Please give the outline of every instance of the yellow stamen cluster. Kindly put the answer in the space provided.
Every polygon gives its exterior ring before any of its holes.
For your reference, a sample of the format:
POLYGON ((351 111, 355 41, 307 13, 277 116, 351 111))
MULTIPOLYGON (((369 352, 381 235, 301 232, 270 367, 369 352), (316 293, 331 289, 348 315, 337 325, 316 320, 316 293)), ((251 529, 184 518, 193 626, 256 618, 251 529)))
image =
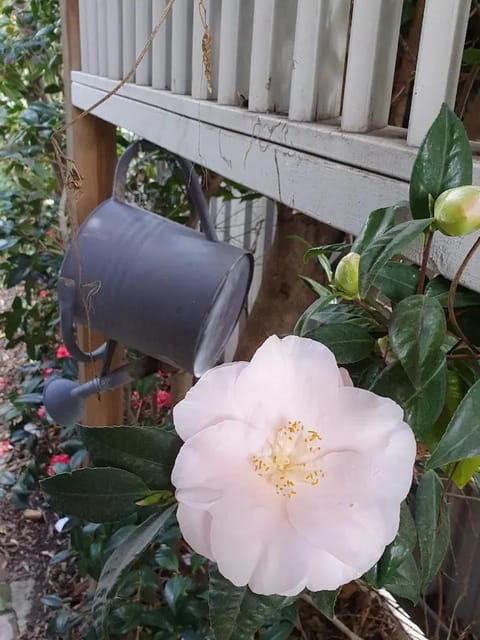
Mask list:
POLYGON ((319 444, 321 437, 316 430, 306 430, 302 423, 298 421, 290 421, 286 427, 279 428, 263 448, 259 455, 255 455, 252 459, 255 471, 259 476, 273 483, 277 494, 291 499, 297 492, 297 483, 305 483, 316 487, 320 480, 325 474, 319 466, 321 448, 319 444))

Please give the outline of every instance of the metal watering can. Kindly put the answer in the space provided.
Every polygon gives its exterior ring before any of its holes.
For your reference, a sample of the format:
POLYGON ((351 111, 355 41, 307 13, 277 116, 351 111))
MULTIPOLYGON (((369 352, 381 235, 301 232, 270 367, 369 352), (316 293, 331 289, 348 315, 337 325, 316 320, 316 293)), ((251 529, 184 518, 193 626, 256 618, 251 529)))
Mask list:
POLYGON ((120 386, 155 371, 161 362, 200 376, 217 363, 237 322, 249 290, 253 269, 253 256, 246 251, 218 241, 198 179, 191 163, 172 154, 184 177, 191 208, 198 214, 203 233, 125 202, 125 182, 129 164, 139 149, 154 150, 159 148, 144 141, 137 141, 127 148, 118 161, 114 178, 112 197, 99 205, 83 223, 67 249, 59 276, 58 293, 62 339, 73 358, 80 362, 103 359, 100 376, 83 384, 60 378, 51 378, 44 388, 44 405, 52 419, 63 425, 82 421, 85 401, 88 396, 120 386), (86 353, 76 344, 75 329, 77 325, 87 326, 107 336, 107 341, 94 352, 86 353), (124 365, 108 374, 116 343, 146 354, 142 360, 124 365))

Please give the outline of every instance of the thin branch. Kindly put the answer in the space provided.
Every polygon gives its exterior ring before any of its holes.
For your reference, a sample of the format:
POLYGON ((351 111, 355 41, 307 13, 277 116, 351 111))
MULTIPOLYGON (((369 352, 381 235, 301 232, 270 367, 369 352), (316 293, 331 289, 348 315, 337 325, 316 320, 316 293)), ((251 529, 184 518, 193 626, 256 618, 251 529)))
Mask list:
POLYGON ((416 293, 419 294, 423 294, 424 288, 425 286, 426 272, 432 244, 433 236, 433 232, 428 230, 425 235, 425 239, 423 251, 422 256, 422 261, 420 270, 419 274, 419 278, 416 293))
POLYGON ((466 255, 455 275, 451 283, 448 295, 447 307, 449 319, 457 334, 473 352, 479 353, 480 351, 477 347, 470 342, 461 329, 457 321, 454 304, 456 292, 461 278, 469 262, 477 250, 480 246, 480 238, 479 236, 466 255))
POLYGON ((352 631, 343 623, 342 623, 335 615, 331 621, 333 625, 345 635, 350 640, 364 640, 352 631))

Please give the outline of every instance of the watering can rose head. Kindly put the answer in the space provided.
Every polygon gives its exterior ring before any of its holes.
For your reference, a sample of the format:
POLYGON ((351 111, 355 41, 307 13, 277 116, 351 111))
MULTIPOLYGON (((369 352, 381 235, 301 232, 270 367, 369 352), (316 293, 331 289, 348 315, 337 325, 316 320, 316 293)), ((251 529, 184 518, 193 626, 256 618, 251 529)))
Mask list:
POLYGON ((194 550, 216 562, 221 573, 237 586, 247 585, 257 594, 296 595, 305 588, 315 591, 332 590, 364 574, 381 557, 386 545, 393 540, 398 530, 400 506, 410 489, 416 446, 412 431, 404 421, 402 409, 391 400, 353 387, 347 372, 339 368, 331 351, 313 340, 291 336, 281 339, 273 335, 259 348, 250 363, 240 362, 217 367, 207 372, 174 409, 174 420, 178 433, 185 442, 178 455, 172 477, 178 503, 178 520, 184 537, 194 550))
POLYGON ((435 202, 434 209, 434 215, 437 227, 440 231, 446 235, 453 236, 461 236, 471 233, 480 229, 480 187, 474 186, 462 186, 447 190, 440 195, 435 202))

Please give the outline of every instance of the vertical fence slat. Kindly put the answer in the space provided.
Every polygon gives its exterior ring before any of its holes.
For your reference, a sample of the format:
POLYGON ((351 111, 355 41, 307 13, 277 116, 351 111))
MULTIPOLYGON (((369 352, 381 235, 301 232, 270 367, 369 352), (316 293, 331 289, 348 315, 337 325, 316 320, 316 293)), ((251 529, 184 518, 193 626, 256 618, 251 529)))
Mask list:
POLYGON ((81 70, 88 73, 90 72, 89 63, 88 34, 89 25, 88 16, 87 0, 79 0, 79 21, 81 57, 81 70))
MULTIPOLYGON (((152 4, 151 0, 142 0, 136 3, 135 12, 135 46, 136 58, 144 47, 152 29, 152 4)), ((136 70, 136 83, 142 85, 151 85, 152 51, 150 47, 136 70)))
POLYGON ((439 110, 442 103, 446 102, 449 106, 454 107, 469 15, 472 0, 426 0, 419 50, 407 140, 408 144, 419 145, 439 110))
POLYGON ((98 72, 100 76, 106 77, 108 74, 108 58, 107 35, 107 11, 106 2, 103 0, 97 0, 97 5, 98 51, 98 72))
POLYGON ((218 80, 218 87, 217 100, 220 104, 237 105, 242 96, 247 97, 249 90, 250 62, 254 3, 253 0, 223 0, 221 14, 218 80))
POLYGON ((87 38, 88 44, 89 74, 97 75, 99 71, 99 63, 98 40, 97 31, 98 27, 97 8, 96 0, 86 0, 87 16, 88 21, 87 38))
MULTIPOLYGON (((122 7, 122 47, 123 69, 123 76, 126 76, 133 66, 136 58, 135 53, 136 49, 135 38, 135 0, 123 0, 122 7)), ((130 79, 130 83, 135 81, 135 73, 130 79)))
POLYGON ((218 78, 219 40, 221 13, 222 8, 221 4, 221 0, 204 0, 203 5, 205 8, 205 18, 210 34, 211 42, 209 58, 210 62, 211 80, 211 94, 208 90, 208 85, 203 60, 202 41, 204 34, 204 27, 202 21, 202 16, 198 2, 194 2, 193 12, 192 63, 192 82, 191 95, 199 99, 216 98, 217 94, 218 78))
POLYGON ((107 4, 107 36, 108 58, 108 77, 119 80, 122 76, 122 11, 121 0, 110 0, 107 4))
POLYGON ((331 118, 340 115, 341 99, 349 21, 350 0, 298 0, 297 17, 295 35, 294 58, 289 109, 289 118, 293 120, 306 121, 324 118, 331 118))
MULTIPOLYGON (((152 87, 158 89, 165 89, 169 87, 170 81, 170 71, 168 63, 169 55, 168 24, 171 19, 170 13, 161 26, 152 43, 152 87)), ((167 0, 153 0, 152 5, 152 28, 157 24, 167 4, 167 0)))
POLYGON ((171 67, 171 88, 172 92, 180 94, 189 94, 191 86, 192 33, 193 7, 192 0, 176 0, 173 5, 172 10, 172 44, 171 67))
POLYGON ((273 50, 276 0, 255 0, 253 23, 250 75, 249 98, 249 110, 261 112, 269 110, 271 95, 271 73, 273 50))
POLYGON ((401 20, 403 0, 354 0, 342 115, 342 129, 349 131, 366 131, 387 126, 388 120, 401 20))

